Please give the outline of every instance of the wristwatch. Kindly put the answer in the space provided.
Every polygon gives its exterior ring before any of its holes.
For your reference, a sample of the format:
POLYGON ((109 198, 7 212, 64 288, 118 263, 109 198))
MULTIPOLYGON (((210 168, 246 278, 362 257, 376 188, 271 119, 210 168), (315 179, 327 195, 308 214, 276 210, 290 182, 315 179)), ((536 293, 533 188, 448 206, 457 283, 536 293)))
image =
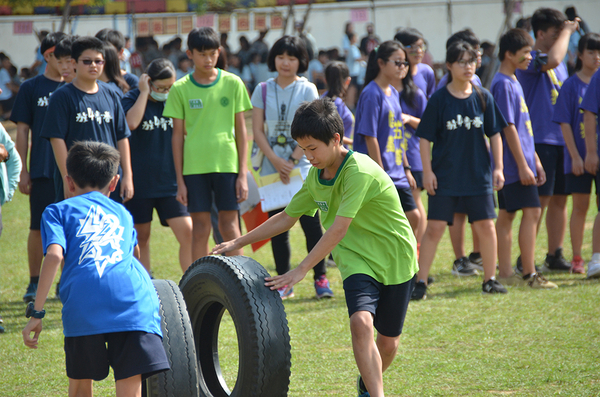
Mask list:
POLYGON ((296 159, 291 156, 290 156, 288 160, 293 162, 295 166, 296 165, 299 163, 299 159, 296 159))
POLYGON ((46 313, 45 310, 40 311, 36 311, 34 308, 34 302, 29 302, 26 309, 26 318, 28 318, 32 317, 38 319, 43 319, 46 313))

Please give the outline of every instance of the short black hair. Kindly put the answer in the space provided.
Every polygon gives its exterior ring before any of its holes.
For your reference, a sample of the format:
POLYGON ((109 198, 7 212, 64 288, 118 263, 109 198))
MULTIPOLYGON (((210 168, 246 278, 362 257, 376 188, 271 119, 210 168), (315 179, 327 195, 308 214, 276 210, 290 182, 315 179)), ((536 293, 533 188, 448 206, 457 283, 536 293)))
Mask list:
POLYGON ((404 47, 409 46, 413 44, 419 40, 425 41, 424 37, 421 32, 414 28, 408 28, 400 30, 394 37, 394 40, 399 41, 404 47))
POLYGON ((540 31, 544 31, 544 32, 553 27, 559 29, 563 29, 564 23, 567 19, 565 15, 556 9, 548 8, 538 8, 534 13, 531 19, 531 23, 534 35, 537 39, 537 32, 540 31))
POLYGON ((514 54, 523 48, 529 46, 533 46, 533 39, 525 30, 517 28, 509 30, 501 36, 499 43, 499 52, 498 57, 500 61, 504 60, 507 51, 514 54))
POLYGON ((275 61, 276 57, 285 53, 289 56, 296 57, 299 61, 299 65, 297 74, 303 73, 308 69, 309 57, 303 40, 296 36, 285 35, 275 42, 268 54, 267 63, 268 67, 271 72, 276 72, 275 61))
POLYGON ((49 34, 48 34, 42 41, 40 45, 40 51, 42 55, 49 49, 57 45, 66 35, 65 33, 61 32, 54 32, 49 34))
POLYGON ((194 28, 188 35, 187 44, 188 50, 193 51, 194 49, 198 51, 217 49, 220 47, 220 39, 218 33, 212 28, 210 27, 194 28))
POLYGON ((105 143, 92 141, 84 141, 82 142, 75 142, 69 151, 66 163, 68 176, 69 175, 78 187, 83 188, 90 187, 100 189, 105 188, 117 173, 120 161, 120 154, 115 148, 105 143))
POLYGON ((165 58, 157 58, 152 61, 147 67, 146 72, 152 81, 161 80, 171 78, 176 75, 175 69, 171 61, 165 58))
POLYGON ((323 142, 328 145, 334 138, 334 134, 339 134, 341 143, 341 139, 344 135, 344 129, 343 122, 338 112, 334 101, 329 98, 320 98, 312 101, 302 103, 297 110, 291 125, 291 135, 293 139, 298 140, 299 138, 310 137, 323 142))
POLYGON ((59 59, 65 57, 71 57, 72 47, 73 42, 79 37, 77 36, 66 36, 56 45, 54 53, 55 58, 59 59))
POLYGON ((456 32, 452 35, 448 39, 446 43, 446 49, 448 50, 452 44, 461 41, 467 42, 469 44, 473 47, 480 47, 480 41, 471 29, 468 28, 463 30, 456 32))
POLYGON ((76 62, 83 52, 87 50, 92 50, 102 54, 103 58, 105 55, 103 42, 99 39, 95 37, 89 36, 83 36, 74 41, 71 47, 71 56, 76 62))
POLYGON ((95 37, 105 42, 112 44, 116 49, 119 53, 125 46, 125 40, 124 36, 120 31, 107 28, 98 31, 95 37))

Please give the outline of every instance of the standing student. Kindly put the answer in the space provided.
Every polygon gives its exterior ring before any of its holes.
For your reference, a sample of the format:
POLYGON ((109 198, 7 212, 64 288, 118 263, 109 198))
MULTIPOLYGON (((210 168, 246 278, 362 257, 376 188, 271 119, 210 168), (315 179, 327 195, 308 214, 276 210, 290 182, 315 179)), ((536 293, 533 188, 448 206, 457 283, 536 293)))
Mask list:
MULTIPOLYGON (((270 71, 276 72, 277 76, 257 85, 252 96, 253 111, 252 115, 254 140, 265 155, 260 170, 261 175, 278 173, 283 183, 289 183, 291 171, 297 167, 305 177, 311 165, 291 136, 291 123, 295 113, 302 102, 311 101, 318 98, 317 88, 305 78, 297 75, 306 71, 308 66, 308 54, 300 38, 293 36, 284 36, 275 43, 269 53, 267 63, 270 71)), ((291 250, 288 231, 284 232, 270 239, 277 273, 281 275, 290 270, 291 250)), ((306 238, 306 251, 311 251, 323 235, 318 214, 312 216, 301 216, 300 223, 306 238)), ((333 296, 326 274, 324 256, 314 269, 314 284, 316 296, 320 298, 333 296)), ((293 297, 293 288, 278 290, 283 299, 293 297)), ((283 211, 282 209, 269 211, 269 218, 283 211)))
POLYGON ((417 30, 413 28, 408 28, 400 31, 394 36, 395 40, 403 44, 408 54, 412 79, 415 85, 429 98, 436 89, 436 84, 434 71, 429 65, 422 63, 423 58, 427 50, 427 46, 423 35, 417 30))
POLYGON ((71 83, 76 76, 74 67, 71 61, 71 50, 72 44, 79 36, 66 36, 55 46, 54 55, 57 60, 58 68, 61 74, 64 83, 71 83))
POLYGON ((581 252, 584 236, 585 220, 589 205, 590 195, 594 175, 585 171, 584 160, 586 151, 585 136, 586 131, 583 127, 583 112, 579 108, 592 77, 600 66, 600 35, 593 33, 588 33, 579 39, 577 58, 574 74, 564 82, 554 107, 554 114, 552 120, 560 124, 565 143, 564 156, 565 189, 567 194, 572 194, 573 205, 570 222, 570 230, 573 258, 571 264, 571 273, 585 274, 585 263, 581 256, 581 252))
POLYGON ((348 67, 344 62, 334 61, 327 64, 325 68, 325 77, 328 89, 323 95, 323 97, 328 97, 332 99, 343 122, 344 128, 343 144, 346 148, 353 144, 354 116, 346 105, 344 101, 351 79, 348 67))
MULTIPOLYGON (((579 27, 577 21, 568 21, 560 11, 548 8, 540 8, 534 12, 531 21, 536 42, 531 53, 533 59, 527 70, 517 70, 516 75, 524 91, 526 103, 529 108, 537 153, 546 172, 546 183, 538 188, 542 212, 547 208, 546 219, 546 226, 548 237, 548 250, 542 270, 546 272, 555 271, 569 271, 571 266, 563 256, 562 249, 567 220, 567 197, 565 189, 564 166, 564 141, 560 126, 552 121, 553 108, 562 85, 568 76, 566 65, 563 63, 571 34, 579 27)), ((517 261, 517 271, 521 272, 520 261, 517 261)))
POLYGON ((126 49, 126 41, 124 35, 120 31, 112 29, 106 28, 99 31, 95 36, 104 42, 112 44, 115 48, 117 52, 117 58, 119 63, 119 67, 117 69, 120 74, 127 83, 127 84, 131 90, 137 87, 139 79, 137 76, 121 68, 121 59, 126 49))
MULTIPOLYGON (((590 131, 585 136, 586 151, 584 161, 584 167, 587 172, 595 176, 595 181, 597 187, 600 183, 599 161, 600 151, 600 147, 598 144, 598 136, 600 133, 600 124, 598 124, 597 117, 600 112, 600 69, 594 75, 583 99, 580 107, 584 112, 584 125, 585 131, 590 131)), ((596 278, 600 277, 600 211, 596 216, 593 227, 592 250, 592 257, 588 265, 588 269, 587 274, 588 278, 596 278)), ((600 209, 600 201, 597 200, 597 204, 600 209)))
POLYGON ((176 199, 177 187, 171 140, 172 140, 173 120, 163 116, 164 107, 170 90, 175 81, 176 74, 174 66, 167 59, 159 58, 149 64, 145 74, 140 77, 138 88, 132 90, 121 100, 131 134, 129 138, 134 185, 136 189, 136 197, 124 204, 133 216, 134 226, 137 231, 141 262, 150 273, 150 243, 151 225, 153 210, 156 209, 162 225, 170 227, 179 243, 179 259, 181 268, 185 272, 192 262, 192 222, 186 207, 176 199))
POLYGON ((15 100, 15 106, 11 115, 11 121, 17 124, 16 147, 18 151, 23 165, 20 177, 19 192, 29 196, 30 212, 30 220, 27 249, 30 280, 22 300, 26 302, 35 300, 43 254, 40 226, 41 216, 45 208, 54 202, 55 197, 54 186, 54 160, 51 146, 49 141, 41 137, 44 120, 48 107, 50 95, 64 83, 59 65, 59 59, 55 54, 55 48, 65 37, 64 33, 56 32, 47 35, 42 41, 40 47, 47 64, 44 73, 26 81, 22 84, 15 100), (31 151, 28 150, 31 142, 31 151))
POLYGON ((405 151, 407 144, 407 138, 404 133, 399 95, 397 91, 391 84, 399 80, 403 69, 407 68, 409 64, 407 60, 406 53, 400 43, 395 41, 386 41, 370 53, 365 80, 366 84, 357 104, 354 140, 354 150, 367 154, 386 171, 393 181, 397 189, 402 206, 414 232, 418 229, 420 218, 419 212, 411 191, 411 187, 415 187, 415 181, 411 174, 405 151))
POLYGON ((119 62, 118 54, 115 48, 112 44, 105 42, 104 45, 104 49, 105 61, 102 74, 99 79, 107 84, 112 88, 114 88, 116 92, 122 96, 128 92, 131 88, 125 79, 122 77, 119 62))
MULTIPOLYGON (((463 30, 456 32, 449 37, 446 42, 446 50, 448 50, 450 46, 459 41, 463 41, 471 45, 477 53, 477 61, 476 68, 479 68, 481 65, 481 58, 482 52, 480 48, 480 40, 474 33, 471 29, 468 28, 463 30)), ((436 90, 438 90, 443 87, 448 83, 449 79, 449 73, 446 73, 440 80, 437 85, 436 90)), ((482 82, 477 74, 473 74, 472 82, 482 88, 482 82)))
MULTIPOLYGON (((212 28, 196 28, 189 33, 187 56, 194 61, 194 72, 175 82, 170 91, 162 116, 173 118, 172 150, 177 181, 177 200, 188 207, 193 222, 192 247, 192 261, 207 255, 209 250, 208 244, 211 228, 210 214, 214 193, 218 214, 219 229, 224 239, 231 239, 240 235, 239 217, 239 203, 245 200, 248 194, 247 175, 247 138, 244 111, 252 109, 245 85, 238 76, 215 67, 221 51, 219 35, 212 28)), ((240 249, 235 255, 242 254, 240 249)))
POLYGON ((502 145, 499 132, 507 125, 490 92, 471 83, 477 65, 477 51, 466 42, 457 42, 450 46, 446 55, 446 65, 449 71, 449 83, 431 96, 416 132, 421 139, 420 148, 423 165, 423 184, 429 195, 427 228, 421 244, 418 280, 411 298, 417 300, 426 298, 428 274, 434 259, 437 246, 447 225, 453 222, 455 212, 467 214, 474 231, 479 237, 484 273, 482 291, 487 294, 506 293, 506 289, 495 279, 497 252, 496 234, 494 224, 495 214, 493 191, 502 189, 504 183, 502 145), (489 137, 494 164, 492 169, 485 136, 489 137))
POLYGON ((535 245, 537 224, 541 215, 541 209, 537 187, 545 182, 545 172, 535 151, 533 133, 529 116, 522 89, 514 74, 517 69, 526 69, 533 58, 530 53, 533 41, 527 32, 521 29, 511 29, 500 38, 499 53, 500 67, 492 82, 491 91, 498 106, 508 124, 502 132, 505 185, 498 193, 499 212, 496 227, 498 246, 499 280, 505 285, 527 285, 533 288, 557 288, 556 284, 550 282, 535 270, 535 245), (522 275, 516 274, 511 267, 512 225, 518 210, 523 211, 518 238, 523 268, 522 275))
POLYGON ((290 289, 304 278, 310 269, 331 251, 341 273, 350 322, 353 351, 360 375, 357 381, 357 392, 360 397, 383 397, 384 393, 382 374, 392 363, 397 351, 417 267, 415 239, 399 202, 396 189, 388 175, 368 156, 345 149, 342 144, 343 125, 334 105, 329 99, 320 99, 302 104, 296 113, 291 129, 292 135, 312 165, 307 178, 302 187, 284 211, 274 216, 246 235, 219 245, 211 253, 216 254, 239 249, 246 245, 288 230, 303 216, 316 213, 317 209, 322 210, 322 222, 327 231, 298 267, 282 275, 266 278, 266 286, 273 290, 285 287, 290 289), (374 339, 374 328, 378 335, 374 339))

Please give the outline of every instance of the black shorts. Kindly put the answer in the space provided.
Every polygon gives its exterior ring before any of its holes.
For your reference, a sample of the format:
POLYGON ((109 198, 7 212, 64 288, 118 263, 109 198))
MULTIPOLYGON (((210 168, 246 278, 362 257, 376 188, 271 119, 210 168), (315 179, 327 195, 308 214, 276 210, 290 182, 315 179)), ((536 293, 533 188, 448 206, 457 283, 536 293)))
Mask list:
POLYGON ((403 209, 405 213, 413 210, 417 209, 417 206, 413 196, 410 188, 402 188, 396 187, 400 200, 403 209))
POLYGON ((67 376, 72 379, 92 379, 97 381, 105 379, 109 373, 109 366, 113 368, 115 381, 124 379, 141 374, 143 379, 153 375, 171 369, 159 335, 138 331, 129 331, 76 337, 64 337, 64 347, 66 358, 66 368, 67 376))
POLYGON ((538 187, 539 196, 565 195, 566 193, 565 187, 564 166, 564 147, 560 146, 544 144, 535 144, 535 149, 541 162, 546 174, 546 183, 543 185, 538 187))
POLYGON ((423 190, 423 171, 411 171, 412 175, 415 180, 418 189, 423 190))
POLYGON ((30 230, 41 230, 41 220, 43 212, 47 206, 55 202, 55 197, 54 180, 50 178, 36 178, 31 180, 31 190, 29 199, 30 203, 30 230))
POLYGON ((219 211, 234 211, 239 210, 239 206, 236 195, 236 181, 239 175, 235 173, 211 173, 207 174, 184 175, 184 178, 188 193, 188 210, 190 213, 199 212, 210 212, 213 200, 213 191, 214 193, 214 201, 219 211))
POLYGON ((189 216, 187 209, 184 205, 177 201, 175 196, 155 198, 136 198, 135 196, 130 200, 123 204, 129 211, 133 218, 135 224, 141 224, 151 222, 153 218, 153 210, 156 208, 162 226, 168 226, 167 220, 170 219, 180 217, 189 216))
POLYGON ((537 186, 533 185, 524 186, 519 182, 514 182, 503 187, 498 193, 498 203, 499 209, 505 210, 510 213, 515 212, 524 208, 540 208, 541 206, 539 198, 537 186))
POLYGON ((495 209, 494 193, 487 195, 465 196, 454 196, 428 195, 428 220, 437 220, 446 221, 450 227, 453 223, 454 213, 467 214, 469 223, 487 219, 494 219, 497 217, 495 209))
POLYGON ((571 173, 568 174, 565 174, 565 190, 566 194, 571 194, 575 193, 584 194, 590 194, 592 189, 592 184, 596 176, 586 173, 582 174, 584 175, 577 176, 571 173))
POLYGON ((416 276, 412 279, 404 283, 395 285, 384 285, 378 282, 370 276, 363 274, 355 274, 350 276, 343 281, 343 285, 349 317, 358 311, 367 311, 374 315, 374 326, 378 333, 384 336, 390 337, 394 337, 398 336, 402 333, 403 325, 414 284, 416 276))

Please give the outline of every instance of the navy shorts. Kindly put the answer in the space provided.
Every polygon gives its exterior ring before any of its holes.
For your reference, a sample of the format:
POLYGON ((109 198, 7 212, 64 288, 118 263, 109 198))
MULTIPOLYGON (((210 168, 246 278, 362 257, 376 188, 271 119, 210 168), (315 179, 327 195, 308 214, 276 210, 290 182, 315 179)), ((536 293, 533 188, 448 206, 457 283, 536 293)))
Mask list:
POLYGON ((546 183, 543 185, 538 187, 539 196, 566 195, 564 169, 564 147, 560 146, 544 144, 535 144, 535 149, 541 162, 546 174, 546 183))
POLYGON ((592 189, 592 184, 596 176, 586 173, 582 174, 584 175, 577 176, 571 173, 565 175, 565 192, 568 194, 576 193, 583 194, 590 194, 592 189))
POLYGON ((210 173, 206 174, 185 175, 184 178, 188 193, 188 210, 190 213, 199 212, 210 212, 212 207, 213 197, 212 193, 214 192, 214 200, 219 211, 234 211, 239 210, 239 206, 236 195, 236 181, 239 175, 235 173, 210 173))
POLYGON ((487 195, 465 196, 454 196, 428 195, 428 220, 437 220, 446 221, 450 227, 453 223, 454 213, 467 214, 469 223, 487 219, 494 219, 497 217, 495 209, 494 193, 487 195))
POLYGON ((396 187, 400 200, 403 209, 405 213, 413 210, 417 209, 417 206, 413 196, 410 188, 406 188, 396 187))
POLYGON ((411 171, 411 173, 416 182, 417 188, 423 190, 423 171, 411 171))
POLYGON ((128 209, 132 216, 135 224, 141 224, 151 222, 153 218, 153 210, 156 208, 162 226, 168 226, 167 220, 170 219, 180 217, 189 216, 187 209, 184 205, 177 201, 175 196, 155 198, 137 198, 135 197, 123 204, 128 209))
POLYGON ((498 203, 499 209, 505 210, 510 213, 515 212, 524 208, 540 208, 541 206, 539 198, 537 186, 535 185, 522 185, 521 182, 514 182, 503 187, 498 193, 498 203))
POLYGON ((412 279, 402 284, 390 285, 385 285, 380 283, 370 276, 363 274, 355 274, 350 276, 343 281, 343 285, 349 316, 351 316, 358 311, 367 311, 374 315, 374 326, 378 333, 384 336, 391 337, 399 336, 402 332, 404 322, 410 297, 413 289, 416 276, 412 279))
POLYGON ((92 379, 97 381, 105 379, 109 373, 109 366, 113 368, 115 381, 124 379, 141 374, 143 379, 153 375, 171 369, 162 342, 161 337, 155 334, 138 331, 129 331, 74 337, 64 337, 64 347, 66 358, 66 368, 67 376, 72 379, 92 379))
POLYGON ((54 180, 50 178, 36 178, 31 180, 31 190, 29 199, 30 203, 30 230, 41 230, 41 220, 43 212, 47 206, 55 202, 55 197, 54 180))

